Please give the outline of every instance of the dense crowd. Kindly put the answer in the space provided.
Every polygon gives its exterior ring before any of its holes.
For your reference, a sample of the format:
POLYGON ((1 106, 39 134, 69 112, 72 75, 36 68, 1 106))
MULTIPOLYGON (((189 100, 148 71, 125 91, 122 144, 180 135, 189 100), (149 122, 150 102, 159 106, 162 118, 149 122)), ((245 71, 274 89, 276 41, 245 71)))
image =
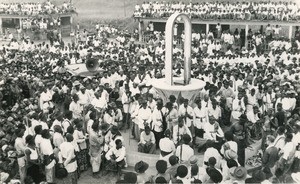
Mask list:
POLYGON ((176 12, 184 13, 189 14, 191 18, 198 19, 209 19, 213 20, 220 19, 243 20, 267 20, 288 21, 292 21, 299 20, 300 16, 300 11, 298 7, 295 2, 282 2, 284 1, 276 2, 234 2, 201 2, 203 3, 195 2, 186 3, 180 2, 153 2, 145 2, 141 5, 137 4, 135 7, 134 15, 133 16, 137 18, 140 17, 167 18, 172 14, 176 12))
MULTIPOLYGON (((109 172, 116 172, 120 182, 133 183, 221 183, 290 183, 299 181, 300 92, 299 65, 300 58, 299 31, 296 32, 296 40, 286 41, 274 36, 268 42, 272 50, 259 50, 247 51, 244 47, 241 51, 231 49, 233 38, 224 30, 216 40, 212 34, 202 34, 192 49, 192 77, 205 81, 206 85, 200 92, 195 101, 170 96, 168 101, 163 101, 157 94, 151 83, 152 78, 160 78, 164 76, 164 36, 158 32, 148 44, 136 45, 133 38, 127 38, 125 33, 119 33, 114 27, 97 25, 93 33, 77 28, 78 32, 73 35, 71 43, 66 43, 59 37, 53 37, 50 43, 35 43, 27 38, 17 41, 13 37, 8 45, 2 45, 0 52, 0 145, 1 149, 0 174, 1 183, 15 183, 18 178, 21 183, 77 183, 77 178, 91 166, 94 178, 101 178, 109 172), (159 152, 160 158, 156 164, 157 174, 150 176, 148 172, 149 163, 139 162, 135 165, 135 173, 129 172, 121 178, 121 170, 127 166, 124 129, 130 129, 131 136, 139 142, 136 151, 150 154, 159 152), (70 64, 85 63, 92 68, 95 60, 99 62, 100 72, 93 76, 84 77, 71 74, 75 71, 68 71, 66 66, 70 64), (247 159, 244 150, 258 140, 261 140, 261 152, 255 157, 247 159), (253 167, 260 166, 250 175, 246 170, 247 165, 253 167), (196 45, 201 41, 209 43, 207 47, 196 45), (201 163, 196 151, 205 156, 201 163), (112 34, 116 34, 116 39, 107 38, 112 34)), ((174 46, 174 76, 183 77, 183 49, 174 46)))
POLYGON ((19 3, 0 3, 0 14, 19 15, 28 15, 32 16, 39 15, 65 13, 74 12, 75 10, 71 3, 67 2, 64 2, 61 6, 57 6, 50 2, 50 0, 45 1, 47 2, 41 3, 29 3, 25 2, 19 3))

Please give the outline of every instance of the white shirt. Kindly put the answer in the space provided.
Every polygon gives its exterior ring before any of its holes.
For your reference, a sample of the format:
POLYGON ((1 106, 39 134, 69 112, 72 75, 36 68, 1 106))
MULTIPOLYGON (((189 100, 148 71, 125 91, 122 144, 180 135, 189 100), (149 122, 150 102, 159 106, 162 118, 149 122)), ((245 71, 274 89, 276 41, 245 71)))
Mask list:
POLYGON ((215 130, 216 123, 212 124, 211 124, 208 122, 207 121, 204 125, 203 130, 204 128, 205 134, 204 132, 204 137, 202 138, 212 140, 216 140, 216 136, 218 135, 218 137, 224 137, 224 135, 223 131, 218 124, 218 128, 219 129, 215 130))
POLYGON ((176 145, 177 143, 181 138, 184 134, 188 134, 191 138, 192 137, 191 133, 189 129, 186 125, 183 125, 183 127, 178 127, 180 126, 176 125, 173 128, 173 140, 176 145))
POLYGON ((216 167, 219 168, 220 168, 220 163, 222 162, 220 162, 222 158, 217 149, 210 147, 209 149, 208 147, 204 154, 203 162, 208 162, 208 161, 210 157, 214 157, 216 160, 216 167))
POLYGON ((285 136, 283 135, 279 135, 275 138, 274 142, 274 146, 278 149, 282 149, 284 147, 285 143, 285 136))
POLYGON ((294 156, 296 147, 294 143, 292 142, 288 142, 288 144, 287 142, 281 151, 283 151, 282 159, 283 157, 285 160, 289 160, 290 159, 294 156))
POLYGON ((91 102, 91 103, 96 109, 99 108, 97 109, 102 109, 107 107, 107 103, 106 99, 101 96, 101 98, 97 99, 98 98, 94 98, 91 102))
POLYGON ((144 129, 144 123, 147 123, 149 126, 152 118, 152 114, 151 109, 147 107, 145 110, 143 107, 139 109, 138 112, 138 117, 137 115, 138 122, 137 122, 140 129, 144 129))
POLYGON ((191 156, 192 157, 194 155, 194 151, 189 145, 183 144, 182 145, 177 147, 175 155, 179 158, 179 160, 183 161, 184 162, 189 160, 191 156), (182 154, 181 152, 182 150, 182 154))
POLYGON ((116 162, 120 162, 121 161, 125 158, 126 154, 126 151, 124 146, 121 147, 123 148, 117 149, 115 147, 110 149, 106 154, 105 156, 107 160, 111 160, 111 157, 109 156, 115 155, 116 157, 116 162))
POLYGON ((73 117, 74 119, 82 117, 81 116, 81 112, 82 114, 83 109, 79 103, 80 102, 74 103, 76 102, 72 101, 69 107, 69 110, 73 112, 73 117))
POLYGON ((207 122, 208 121, 208 117, 207 108, 203 107, 202 106, 200 110, 197 105, 194 109, 194 126, 199 129, 202 129, 203 127, 204 122, 207 122))
MULTIPOLYGON (((184 108, 184 104, 180 105, 180 106, 178 110, 178 115, 181 116, 185 116, 186 112, 187 113, 191 116, 194 117, 194 113, 193 108, 189 106, 185 107, 184 108)), ((187 127, 190 127, 192 125, 193 119, 187 117, 185 118, 187 127)))
MULTIPOLYGON (((40 150, 43 156, 44 155, 49 155, 49 156, 54 153, 53 150, 53 149, 50 139, 46 139, 42 138, 40 145, 40 150)), ((53 160, 50 164, 45 167, 48 169, 49 169, 53 167, 54 167, 55 163, 55 160, 53 160)))
POLYGON ((175 145, 174 142, 167 137, 163 138, 162 138, 159 143, 160 150, 161 150, 165 152, 174 152, 176 148, 175 149, 175 145))
POLYGON ((70 163, 71 160, 75 158, 75 149, 72 143, 70 142, 65 142, 61 144, 59 148, 60 149, 59 158, 61 164, 62 162, 69 174, 77 170, 77 162, 76 160, 70 163))
POLYGON ((153 119, 152 123, 154 131, 158 132, 162 132, 163 131, 163 127, 161 126, 163 126, 162 122, 163 122, 162 110, 157 110, 159 109, 155 108, 152 114, 152 121, 153 119))

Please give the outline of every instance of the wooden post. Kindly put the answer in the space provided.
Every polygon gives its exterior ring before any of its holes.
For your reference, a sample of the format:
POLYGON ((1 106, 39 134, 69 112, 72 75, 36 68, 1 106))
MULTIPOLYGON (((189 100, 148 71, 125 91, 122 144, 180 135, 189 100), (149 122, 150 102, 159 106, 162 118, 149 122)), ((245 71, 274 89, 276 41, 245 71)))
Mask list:
POLYGON ((289 35, 288 36, 290 41, 292 39, 292 35, 293 27, 291 24, 289 27, 289 35))
POLYGON ((142 42, 143 40, 143 36, 144 26, 144 22, 141 20, 139 20, 139 42, 142 42))
POLYGON ((3 32, 2 22, 2 18, 0 18, 0 34, 4 33, 3 32))
POLYGON ((19 18, 19 28, 22 29, 22 18, 19 18))
POLYGON ((246 24, 245 29, 245 48, 248 49, 248 37, 247 39, 248 35, 248 31, 249 27, 248 24, 246 24))
POLYGON ((209 23, 207 23, 206 26, 206 36, 209 32, 209 23))

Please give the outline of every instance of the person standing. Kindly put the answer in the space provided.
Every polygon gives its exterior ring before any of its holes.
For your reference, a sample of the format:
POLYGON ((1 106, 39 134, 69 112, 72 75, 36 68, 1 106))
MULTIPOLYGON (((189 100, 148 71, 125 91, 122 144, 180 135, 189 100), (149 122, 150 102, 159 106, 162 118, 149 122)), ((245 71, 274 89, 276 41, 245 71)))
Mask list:
POLYGON ((77 94, 73 94, 73 100, 70 105, 69 108, 70 112, 71 110, 73 114, 73 118, 76 119, 81 119, 82 117, 83 109, 79 102, 79 98, 77 94))
POLYGON ((18 160, 17 158, 19 168, 20 178, 20 179, 23 184, 26 174, 26 166, 25 161, 26 163, 25 153, 26 145, 22 137, 24 136, 24 130, 20 128, 18 128, 15 133, 17 137, 15 141, 15 145, 14 146, 16 150, 18 155, 18 160))
POLYGON ((164 105, 160 102, 155 106, 157 106, 154 110, 152 114, 152 120, 153 132, 155 136, 155 140, 156 148, 159 148, 159 142, 163 136, 164 129, 165 131, 167 127, 167 124, 165 116, 162 110, 163 106, 164 105))
POLYGON ((41 140, 40 147, 41 154, 43 155, 44 165, 45 165, 46 181, 49 183, 54 183, 54 167, 56 162, 55 159, 54 152, 50 139, 51 136, 48 129, 44 129, 41 134, 43 139, 41 140))
POLYGON ((278 150, 274 145, 275 137, 271 135, 269 135, 266 137, 266 141, 267 147, 264 153, 263 152, 262 162, 262 166, 265 168, 270 169, 270 171, 274 176, 275 172, 275 166, 278 159, 278 150))
POLYGON ((282 150, 280 150, 279 154, 280 156, 279 161, 277 163, 277 168, 281 168, 282 169, 284 174, 286 174, 290 169, 295 157, 296 147, 294 143, 292 142, 293 136, 291 133, 286 133, 285 143, 286 143, 282 150))
POLYGON ((246 115, 244 114, 242 114, 239 119, 239 121, 232 125, 231 130, 234 136, 234 141, 236 141, 238 145, 238 149, 237 151, 238 157, 238 161, 241 166, 244 166, 245 164, 245 150, 247 146, 247 137, 248 137, 247 133, 246 124, 248 120, 246 115))
POLYGON ((90 161, 92 166, 93 177, 97 178, 99 177, 98 174, 100 170, 101 163, 101 159, 102 155, 101 156, 103 146, 102 145, 104 141, 104 137, 102 134, 102 132, 99 132, 99 124, 96 120, 96 122, 94 122, 91 128, 90 133, 89 140, 90 144, 90 148, 89 152, 91 159, 90 157, 90 161))
POLYGON ((59 158, 59 163, 64 165, 63 166, 67 171, 68 173, 67 177, 63 178, 64 182, 64 183, 73 184, 77 184, 77 178, 78 180, 77 171, 77 163, 75 153, 75 148, 73 145, 73 137, 71 134, 67 133, 66 138, 67 141, 61 144, 59 148, 60 149, 59 158))
POLYGON ((39 156, 35 143, 34 138, 35 137, 31 135, 27 135, 26 137, 27 149, 26 147, 25 152, 27 163, 26 169, 27 167, 26 175, 31 177, 32 179, 35 183, 39 183, 43 181, 45 176, 41 173, 41 171, 40 167, 42 163, 41 164, 39 156))
POLYGON ((78 166, 81 172, 82 171, 86 171, 88 168, 88 160, 87 155, 88 157, 88 151, 87 146, 85 133, 83 131, 83 127, 80 121, 79 123, 75 124, 76 128, 73 134, 73 138, 78 145, 79 146, 78 159, 78 166))

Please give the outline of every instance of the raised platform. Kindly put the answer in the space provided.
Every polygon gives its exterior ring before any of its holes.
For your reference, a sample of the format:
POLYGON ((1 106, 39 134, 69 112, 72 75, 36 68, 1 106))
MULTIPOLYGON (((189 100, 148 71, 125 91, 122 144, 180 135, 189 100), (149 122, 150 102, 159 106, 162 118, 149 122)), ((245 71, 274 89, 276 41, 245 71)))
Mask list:
MULTIPOLYGON (((266 25, 270 24, 272 25, 291 26, 299 26, 300 22, 300 21, 283 21, 267 20, 263 21, 259 20, 233 20, 225 19, 207 20, 195 19, 191 19, 192 24, 215 24, 219 23, 222 25, 250 25, 248 26, 255 25, 266 25)), ((143 17, 138 17, 140 18, 135 18, 137 19, 146 21, 157 22, 166 23, 168 18, 161 18, 143 17)), ((178 22, 183 23, 182 21, 178 21, 178 22)))
POLYGON ((174 95, 178 100, 178 97, 182 97, 189 100, 191 102, 195 99, 199 92, 206 84, 204 81, 192 78, 189 85, 180 85, 183 79, 174 77, 174 85, 168 85, 165 78, 157 79, 153 79, 152 81, 152 85, 156 90, 158 94, 163 100, 165 102, 167 102, 170 95, 174 95))

